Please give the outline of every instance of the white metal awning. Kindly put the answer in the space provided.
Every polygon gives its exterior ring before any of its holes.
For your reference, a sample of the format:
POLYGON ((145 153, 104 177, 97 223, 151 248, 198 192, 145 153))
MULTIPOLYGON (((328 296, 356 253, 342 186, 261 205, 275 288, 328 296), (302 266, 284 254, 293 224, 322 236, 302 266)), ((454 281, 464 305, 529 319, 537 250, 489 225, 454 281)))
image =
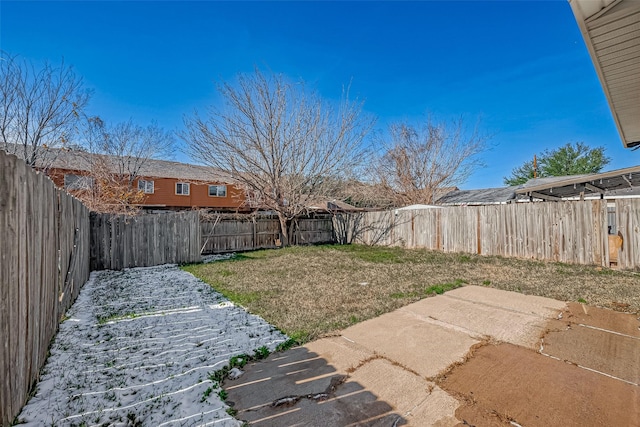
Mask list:
POLYGON ((640 145, 640 0, 568 0, 581 31, 603 88, 624 146, 628 148, 640 145))

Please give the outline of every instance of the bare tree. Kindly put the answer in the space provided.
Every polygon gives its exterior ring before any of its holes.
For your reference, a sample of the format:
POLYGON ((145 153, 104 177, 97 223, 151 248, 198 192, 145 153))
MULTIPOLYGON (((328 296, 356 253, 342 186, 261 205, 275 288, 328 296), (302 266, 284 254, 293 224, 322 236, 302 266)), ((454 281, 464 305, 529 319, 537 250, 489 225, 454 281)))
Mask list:
POLYGON ((136 214, 145 198, 144 191, 133 185, 150 159, 165 158, 172 154, 174 139, 172 133, 165 131, 154 123, 147 127, 138 126, 132 120, 110 126, 105 124, 99 117, 88 117, 83 130, 82 152, 77 153, 82 156, 89 169, 82 188, 76 188, 76 194, 91 210, 106 213, 136 214))
POLYGON ((376 165, 376 170, 380 188, 384 189, 384 193, 393 195, 397 205, 416 204, 434 204, 438 191, 448 187, 456 186, 464 182, 475 169, 481 165, 478 155, 485 150, 488 137, 481 134, 477 126, 468 131, 462 119, 449 123, 444 122, 438 123, 429 116, 419 128, 405 123, 398 123, 390 125, 388 139, 382 143, 383 152, 376 165))
POLYGON ((292 83, 280 74, 265 75, 256 69, 254 74, 239 75, 236 85, 226 82, 219 85, 218 89, 226 104, 224 110, 212 109, 204 120, 196 113, 194 117, 185 119, 186 132, 182 136, 190 145, 193 157, 217 168, 231 172, 235 179, 244 185, 252 198, 259 201, 265 209, 273 210, 278 216, 284 245, 288 244, 290 222, 304 212, 309 204, 323 197, 331 197, 335 189, 335 185, 356 173, 365 157, 364 139, 373 125, 373 119, 364 117, 361 111, 363 103, 350 101, 346 93, 336 109, 320 98, 315 92, 307 90, 302 82, 292 83))
POLYGON ((123 180, 128 182, 130 186, 139 175, 146 163, 151 159, 165 159, 173 157, 174 143, 174 137, 172 132, 166 131, 155 122, 146 127, 141 126, 129 121, 104 127, 101 138, 93 151, 108 156, 111 171, 123 180))
POLYGON ((25 160, 27 164, 34 166, 48 148, 60 147, 70 141, 76 130, 76 126, 89 99, 89 93, 83 90, 82 79, 76 76, 72 68, 63 62, 57 67, 46 62, 40 70, 27 61, 23 61, 4 52, 0 52, 0 148, 25 160))

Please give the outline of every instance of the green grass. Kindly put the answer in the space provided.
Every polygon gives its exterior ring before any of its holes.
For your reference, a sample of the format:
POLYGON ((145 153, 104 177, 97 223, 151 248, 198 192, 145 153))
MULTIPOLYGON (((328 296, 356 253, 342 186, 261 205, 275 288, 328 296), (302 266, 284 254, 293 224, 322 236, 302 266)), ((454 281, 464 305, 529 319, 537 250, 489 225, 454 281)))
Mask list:
POLYGON ((614 271, 595 267, 536 261, 408 249, 396 247, 375 247, 359 245, 290 247, 274 250, 265 250, 239 254, 230 259, 206 264, 187 265, 183 268, 206 282, 229 299, 262 317, 292 338, 288 346, 309 341, 422 299, 443 293, 467 284, 491 287, 554 298, 566 301, 578 301, 587 294, 590 304, 613 307, 618 303, 629 304, 628 311, 640 312, 640 279, 636 273, 614 271))

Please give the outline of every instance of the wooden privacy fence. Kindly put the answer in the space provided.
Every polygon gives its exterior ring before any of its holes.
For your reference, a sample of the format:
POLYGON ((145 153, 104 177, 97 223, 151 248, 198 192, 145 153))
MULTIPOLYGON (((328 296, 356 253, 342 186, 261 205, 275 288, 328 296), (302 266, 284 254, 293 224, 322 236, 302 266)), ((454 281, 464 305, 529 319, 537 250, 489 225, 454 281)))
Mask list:
POLYGON ((9 425, 25 403, 30 389, 38 377, 39 370, 46 360, 49 344, 57 329, 60 318, 75 299, 89 275, 89 210, 76 199, 56 189, 53 183, 42 174, 36 172, 16 157, 0 150, 0 424, 9 425))
POLYGON ((116 215, 91 213, 91 245, 90 264, 92 270, 112 269, 117 270, 125 268, 151 266, 169 263, 188 263, 200 261, 200 228, 199 215, 197 211, 188 211, 136 216, 116 215))
MULTIPOLYGON (((607 202, 604 200, 530 203, 468 207, 451 207, 416 210, 403 210, 365 213, 354 232, 356 241, 367 244, 402 245, 411 248, 424 248, 449 252, 461 252, 555 261, 571 263, 609 266, 607 202)), ((628 269, 640 268, 640 199, 620 199, 615 202, 617 228, 622 236, 623 244, 618 253, 618 267, 628 269)))
POLYGON ((618 251, 618 267, 625 269, 640 269, 640 199, 617 199, 615 210, 617 231, 622 238, 622 246, 618 251))
MULTIPOLYGON (((210 254, 271 248, 275 248, 280 246, 279 218, 270 216, 256 216, 248 215, 243 217, 235 215, 228 216, 221 215, 209 215, 201 221, 201 253, 210 254)), ((289 232, 291 244, 296 245, 327 243, 335 243, 335 235, 331 216, 297 218, 292 222, 289 232)))

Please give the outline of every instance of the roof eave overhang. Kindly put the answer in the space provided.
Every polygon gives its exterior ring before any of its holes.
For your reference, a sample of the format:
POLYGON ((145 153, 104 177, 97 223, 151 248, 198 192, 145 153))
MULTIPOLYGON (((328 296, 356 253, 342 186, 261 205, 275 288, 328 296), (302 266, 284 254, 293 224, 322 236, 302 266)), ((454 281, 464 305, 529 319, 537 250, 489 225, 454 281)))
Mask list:
MULTIPOLYGON (((603 66, 603 55, 595 48, 594 35, 590 30, 590 26, 595 23, 613 9, 625 2, 626 9, 631 11, 632 15, 640 18, 640 2, 628 0, 580 0, 568 0, 590 55, 608 103, 624 147, 629 148, 640 146, 640 141, 635 134, 628 133, 629 122, 634 120, 635 109, 640 109, 640 99, 637 99, 633 113, 623 112, 617 106, 617 95, 612 94, 608 77, 609 73, 603 66), (600 10, 594 9, 594 5, 599 4, 603 5, 600 10), (627 118, 621 119, 621 113, 627 118)), ((631 90, 640 96, 640 88, 636 86, 631 90)), ((634 74, 640 81, 640 66, 634 74)), ((640 56, 640 46, 634 47, 640 56)))

